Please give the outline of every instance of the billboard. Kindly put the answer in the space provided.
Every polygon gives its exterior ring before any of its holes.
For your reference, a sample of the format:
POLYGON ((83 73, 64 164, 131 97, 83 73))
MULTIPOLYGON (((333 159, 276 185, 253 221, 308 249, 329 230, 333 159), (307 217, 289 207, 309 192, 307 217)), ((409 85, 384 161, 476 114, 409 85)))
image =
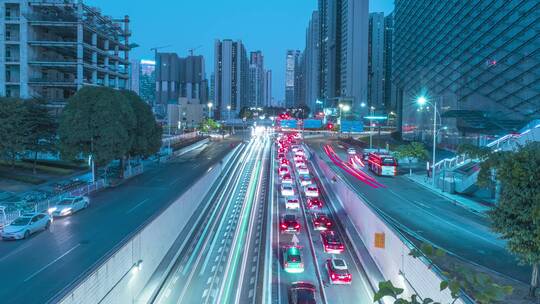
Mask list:
POLYGON ((304 122, 304 129, 318 129, 322 128, 322 120, 314 119, 305 119, 304 122))
POLYGON ((341 123, 341 132, 363 132, 363 130, 364 130, 362 121, 348 120, 342 120, 341 123))
POLYGON ((280 126, 283 128, 287 128, 296 129, 297 127, 297 120, 291 119, 283 119, 281 120, 280 121, 280 126))

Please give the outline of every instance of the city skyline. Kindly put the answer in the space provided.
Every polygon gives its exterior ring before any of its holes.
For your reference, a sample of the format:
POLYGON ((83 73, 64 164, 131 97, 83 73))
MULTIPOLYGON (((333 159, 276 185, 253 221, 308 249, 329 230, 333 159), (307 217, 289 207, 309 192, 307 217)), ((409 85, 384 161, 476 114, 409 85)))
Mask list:
MULTIPOLYGON (((117 18, 122 17, 114 12, 119 12, 130 16, 133 34, 132 41, 140 46, 133 49, 130 55, 132 59, 153 59, 154 54, 149 48, 172 45, 159 51, 177 53, 181 56, 188 56, 188 50, 194 48, 195 55, 203 55, 207 63, 206 69, 208 80, 213 69, 214 39, 223 39, 242 40, 248 52, 257 50, 261 50, 265 55, 265 64, 273 73, 272 95, 277 100, 285 100, 285 55, 287 49, 296 49, 303 50, 305 46, 305 30, 313 11, 317 9, 317 1, 303 1, 293 2, 282 0, 259 3, 252 3, 247 0, 237 0, 224 3, 209 0, 205 1, 178 3, 171 0, 160 1, 161 5, 153 7, 155 14, 148 14, 148 7, 134 4, 125 0, 112 1, 100 0, 91 0, 86 3, 101 8, 103 14, 117 18), (172 28, 179 28, 173 40, 169 36, 172 28), (267 37, 275 37, 280 34, 280 43, 275 43, 267 37), (230 18, 222 18, 229 15, 237 17, 238 21, 232 23, 230 18), (185 29, 181 29, 182 20, 190 26, 185 29), (200 14, 192 14, 205 9, 204 19, 200 14), (207 26, 204 31, 194 30, 203 26, 207 26)), ((386 16, 393 10, 393 0, 369 0, 370 12, 384 12, 386 16)))

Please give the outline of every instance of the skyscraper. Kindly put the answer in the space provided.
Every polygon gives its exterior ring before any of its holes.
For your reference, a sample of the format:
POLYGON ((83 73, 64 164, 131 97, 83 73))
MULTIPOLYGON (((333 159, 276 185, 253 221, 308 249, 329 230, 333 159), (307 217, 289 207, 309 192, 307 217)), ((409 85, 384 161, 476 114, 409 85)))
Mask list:
POLYGON ((264 106, 269 107, 275 106, 272 102, 272 70, 265 70, 264 75, 264 106))
POLYGON ((259 107, 264 106, 264 67, 264 59, 263 55, 261 51, 250 52, 249 80, 249 98, 247 106, 254 107, 259 107))
POLYGON ((203 56, 196 56, 180 57, 175 53, 158 53, 156 68, 156 106, 158 106, 158 112, 163 111, 168 103, 178 103, 179 97, 184 97, 190 99, 195 99, 202 103, 206 103, 208 99, 208 82, 205 76, 205 68, 203 56))
POLYGON ((385 32, 384 19, 384 13, 370 13, 369 18, 368 56, 368 83, 369 87, 368 94, 368 104, 369 106, 379 110, 385 108, 383 99, 384 87, 384 36, 385 32))
POLYGON ((130 89, 136 93, 147 103, 152 106, 154 105, 155 101, 156 84, 155 75, 155 61, 149 60, 132 60, 130 67, 130 79, 131 85, 130 89))
POLYGON ((320 74, 319 78, 320 98, 328 101, 327 105, 336 104, 338 99, 347 99, 351 101, 354 113, 359 113, 361 104, 367 102, 367 72, 368 56, 367 52, 368 36, 368 0, 319 0, 319 15, 320 74))
POLYGON ((249 63, 246 50, 244 46, 240 40, 236 41, 226 39, 222 41, 218 39, 215 42, 214 68, 215 84, 214 90, 215 100, 214 106, 215 110, 216 118, 227 117, 229 111, 227 106, 230 106, 232 113, 239 114, 241 107, 247 103, 249 91, 249 63))
POLYGON ((537 0, 500 1, 494 0, 458 1, 395 0, 394 22, 394 48, 393 81, 397 88, 397 97, 402 106, 403 132, 407 138, 427 139, 426 135, 432 135, 432 116, 419 109, 413 98, 424 94, 433 101, 438 101, 444 124, 448 129, 441 137, 448 145, 466 141, 481 143, 485 134, 504 134, 518 129, 525 123, 540 116, 540 73, 538 69, 540 62, 540 36, 538 30, 540 5, 537 0))
POLYGON ((295 94, 295 83, 297 86, 296 90, 298 90, 299 79, 298 79, 300 71, 298 70, 300 67, 300 60, 301 52, 298 50, 287 50, 286 57, 286 66, 285 89, 285 107, 289 108, 297 106, 296 102, 298 97, 295 94))
POLYGON ((319 11, 313 11, 306 33, 306 46, 304 54, 305 80, 305 98, 306 104, 312 111, 318 110, 316 101, 318 100, 319 94, 319 70, 320 72, 319 63, 320 50, 319 43, 319 11))
POLYGON ((391 13, 384 18, 384 28, 385 26, 384 35, 384 73, 383 86, 384 90, 383 97, 383 102, 386 109, 388 113, 396 110, 395 97, 395 88, 392 82, 392 71, 393 49, 393 39, 394 31, 393 18, 393 13, 391 13))

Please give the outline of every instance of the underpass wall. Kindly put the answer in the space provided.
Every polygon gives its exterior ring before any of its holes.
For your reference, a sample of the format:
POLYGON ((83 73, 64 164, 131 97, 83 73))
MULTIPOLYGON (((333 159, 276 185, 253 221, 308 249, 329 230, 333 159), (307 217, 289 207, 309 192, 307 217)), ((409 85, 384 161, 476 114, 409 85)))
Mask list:
POLYGON ((120 243, 118 247, 113 249, 111 253, 98 262, 74 284, 68 287, 51 302, 64 304, 107 303, 115 304, 120 303, 133 303, 181 232, 210 189, 212 184, 220 178, 222 171, 237 149, 233 149, 223 160, 215 165, 202 177, 198 180, 183 194, 157 216, 142 225, 140 229, 120 243))
MULTIPOLYGON (((423 258, 414 258, 409 255, 414 246, 400 234, 392 228, 371 208, 369 204, 352 189, 330 168, 328 164, 315 153, 310 153, 321 171, 328 178, 335 176, 338 180, 334 183, 329 183, 332 191, 340 198, 339 203, 353 223, 365 246, 385 279, 393 282, 394 286, 402 288, 407 296, 416 294, 423 298, 432 298, 435 302, 446 303, 470 303, 460 300, 454 302, 448 289, 440 293, 440 283, 444 278, 430 266, 429 261, 423 258), (375 234, 384 234, 384 248, 375 248, 375 234)), ((370 278, 372 286, 378 286, 378 282, 374 282, 374 278, 370 278)))

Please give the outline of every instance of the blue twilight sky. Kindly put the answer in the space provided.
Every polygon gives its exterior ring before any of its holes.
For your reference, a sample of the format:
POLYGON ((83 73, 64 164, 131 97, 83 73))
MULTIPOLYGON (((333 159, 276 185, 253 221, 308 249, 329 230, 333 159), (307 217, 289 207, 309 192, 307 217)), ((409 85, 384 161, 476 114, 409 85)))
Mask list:
MULTIPOLYGON (((285 53, 287 49, 304 49, 306 28, 311 14, 317 7, 317 0, 155 0, 85 0, 87 4, 100 7, 104 14, 117 18, 127 14, 131 19, 131 26, 133 34, 132 40, 141 46, 131 53, 131 58, 153 59, 153 54, 149 49, 156 46, 173 45, 161 51, 175 52, 183 56, 188 55, 188 49, 202 46, 194 52, 205 56, 207 76, 209 79, 213 66, 213 43, 216 38, 242 39, 248 52, 261 49, 265 57, 265 67, 273 70, 273 97, 277 100, 284 99, 285 53)), ((370 0, 370 12, 381 12, 390 13, 393 9, 393 0, 370 0)))

